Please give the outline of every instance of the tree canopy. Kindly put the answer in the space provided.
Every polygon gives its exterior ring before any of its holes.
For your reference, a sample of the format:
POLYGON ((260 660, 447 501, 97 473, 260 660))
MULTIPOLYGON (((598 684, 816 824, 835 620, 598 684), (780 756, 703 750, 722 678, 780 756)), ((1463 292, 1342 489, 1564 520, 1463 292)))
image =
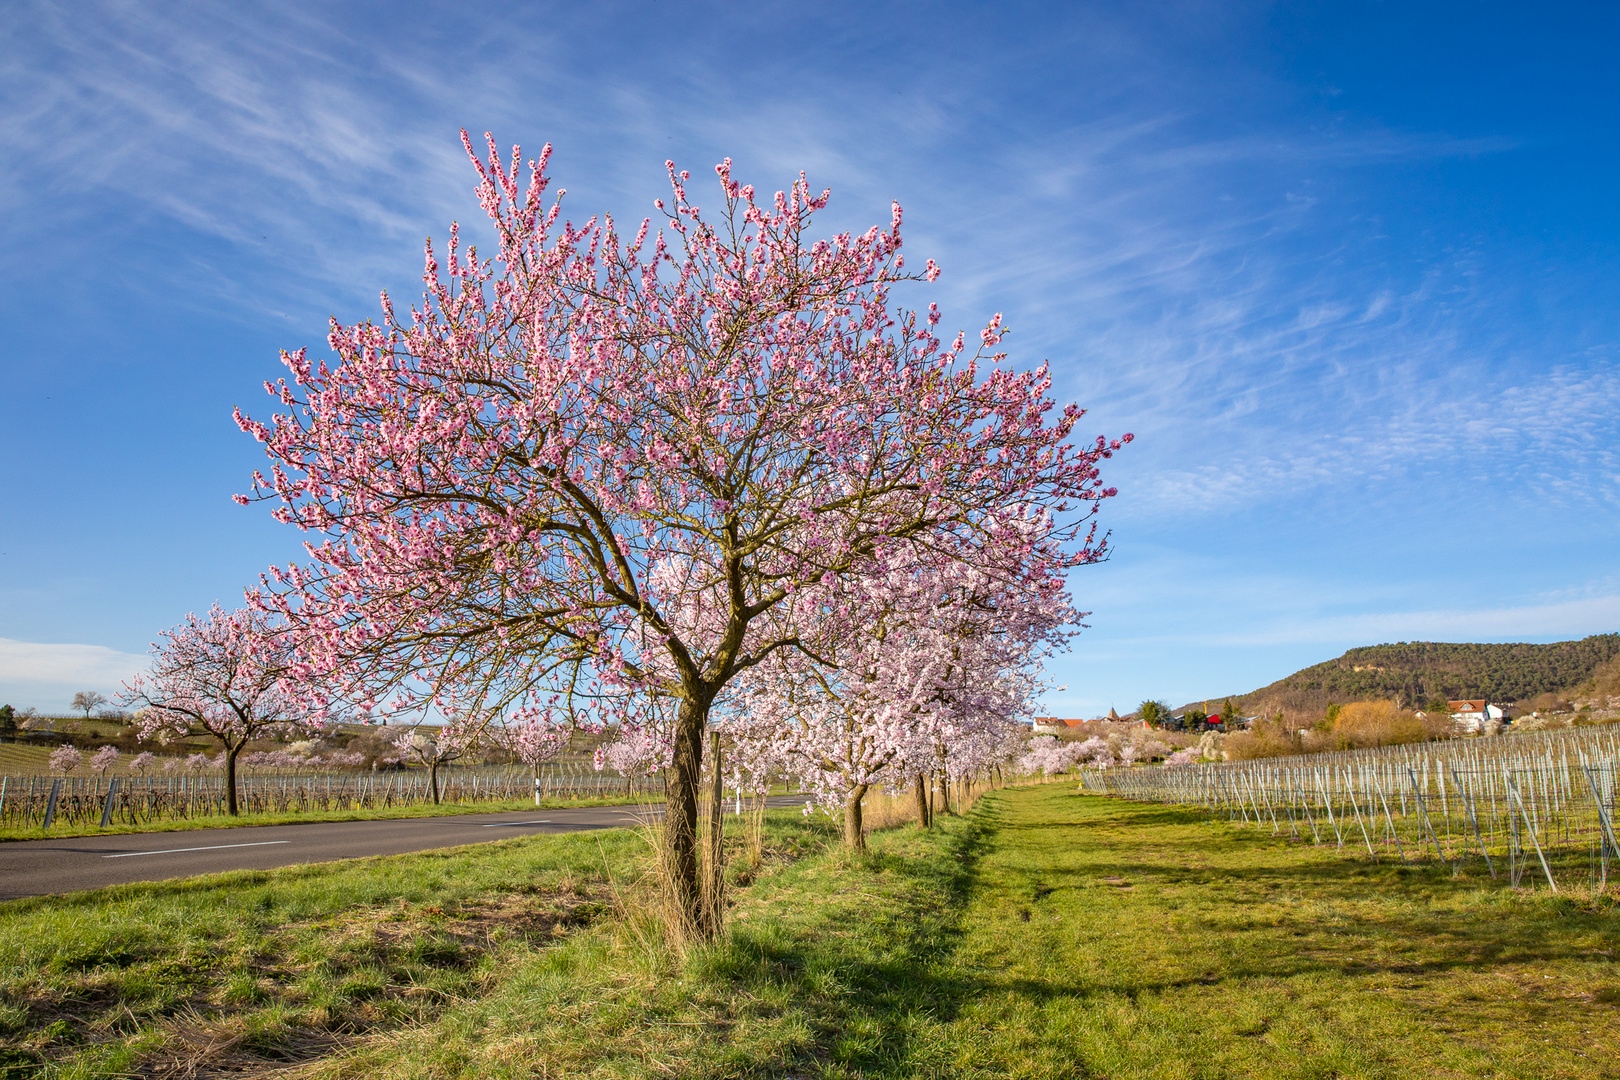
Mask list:
POLYGON ((672 195, 627 238, 609 215, 574 226, 546 196, 548 146, 524 176, 517 148, 506 165, 491 138, 483 161, 462 135, 498 245, 493 259, 466 249, 454 224, 443 256, 428 243, 421 306, 401 314, 384 294, 382 323, 332 324, 333 365, 283 353, 292 380, 266 386, 284 410, 264 424, 237 411, 238 424, 263 442, 273 466, 255 477, 255 495, 277 500, 276 517, 320 536, 305 564, 274 568, 258 601, 297 629, 296 673, 380 708, 436 706, 465 718, 508 711, 519 719, 624 714, 645 694, 676 703, 666 836, 682 909, 696 912, 696 789, 708 712, 733 679, 779 655, 822 662, 861 627, 839 597, 852 580, 967 561, 999 589, 1031 588, 1105 553, 1092 516, 1107 496, 1098 465, 1130 438, 1073 444, 1080 408, 1055 406, 1046 367, 1024 372, 1005 364, 999 314, 974 337, 940 335, 940 312, 896 309, 893 286, 937 279, 939 268, 906 269, 897 203, 886 226, 816 238, 809 230, 830 196, 803 179, 765 200, 718 165, 720 211, 707 217, 688 193, 689 175, 667 163, 672 195))

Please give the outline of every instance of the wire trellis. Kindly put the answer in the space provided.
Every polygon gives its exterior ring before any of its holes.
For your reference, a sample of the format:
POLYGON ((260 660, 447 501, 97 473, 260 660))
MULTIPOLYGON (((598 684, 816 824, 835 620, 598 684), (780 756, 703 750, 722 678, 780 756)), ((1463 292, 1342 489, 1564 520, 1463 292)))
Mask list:
MULTIPOLYGON (((139 825, 223 814, 227 808, 224 775, 215 772, 107 778, 0 775, 0 827, 50 827, 54 825, 139 825)), ((237 775, 238 802, 242 814, 257 814, 385 808, 432 803, 432 792, 427 769, 381 770, 374 772, 252 769, 237 775)), ((550 762, 533 771, 520 767, 442 767, 439 771, 440 803, 462 804, 535 798, 585 798, 621 795, 663 798, 662 775, 626 779, 573 762, 550 762)))
POLYGON ((1617 772, 1620 767, 1619 727, 1570 730, 1201 765, 1090 770, 1082 774, 1081 789, 1136 801, 1194 806, 1318 845, 1329 844, 1375 859, 1442 860, 1460 874, 1469 865, 1515 886, 1544 884, 1553 891, 1582 885, 1601 890, 1620 851, 1615 829, 1617 772))

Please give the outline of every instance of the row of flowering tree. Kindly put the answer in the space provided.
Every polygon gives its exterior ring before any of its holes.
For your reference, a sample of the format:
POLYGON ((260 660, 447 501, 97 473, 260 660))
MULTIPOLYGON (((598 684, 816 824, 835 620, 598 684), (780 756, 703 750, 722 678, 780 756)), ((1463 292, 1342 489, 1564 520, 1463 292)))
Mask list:
POLYGON ((675 902, 700 933, 709 933, 697 879, 696 820, 704 733, 712 715, 758 717, 749 737, 771 753, 839 771, 822 731, 841 723, 880 734, 853 751, 839 784, 860 788, 886 753, 919 755, 928 737, 987 708, 963 695, 1020 696, 1021 660, 1000 670, 1000 640, 1050 641, 1049 631, 998 618, 998 598, 1060 591, 1063 572, 1102 557, 1093 515, 1108 494, 1097 467, 1121 442, 1072 443, 1079 408, 1054 406, 1046 367, 1024 372, 1004 363, 999 315, 972 341, 939 333, 939 310, 902 311, 890 299, 896 284, 937 278, 937 266, 909 270, 901 253, 901 211, 863 233, 814 236, 811 220, 829 201, 803 179, 765 199, 718 165, 718 208, 705 214, 688 190, 689 176, 668 165, 672 195, 627 234, 608 215, 573 225, 547 195, 546 161, 478 154, 463 136, 496 241, 492 258, 464 246, 454 224, 443 249, 427 244, 421 303, 403 312, 384 294, 381 321, 331 326, 332 363, 284 353, 290 379, 266 386, 282 410, 266 421, 235 414, 272 459, 252 495, 276 501, 275 516, 314 535, 307 562, 272 569, 255 601, 287 629, 289 677, 369 709, 432 709, 473 720, 500 715, 552 725, 632 716, 652 700, 670 714, 665 840, 675 902), (954 566, 972 566, 984 580, 956 582, 954 566))
POLYGON ((886 571, 843 582, 826 597, 829 619, 844 631, 820 653, 783 652, 739 678, 722 726, 735 737, 741 770, 760 781, 775 775, 792 775, 827 808, 841 813, 847 846, 863 847, 862 801, 869 790, 879 785, 896 792, 920 784, 925 774, 967 778, 1006 760, 1040 687, 1040 659, 1065 640, 1064 627, 1074 619, 1060 577, 1019 581, 956 559, 942 560, 897 546, 886 553, 886 571))

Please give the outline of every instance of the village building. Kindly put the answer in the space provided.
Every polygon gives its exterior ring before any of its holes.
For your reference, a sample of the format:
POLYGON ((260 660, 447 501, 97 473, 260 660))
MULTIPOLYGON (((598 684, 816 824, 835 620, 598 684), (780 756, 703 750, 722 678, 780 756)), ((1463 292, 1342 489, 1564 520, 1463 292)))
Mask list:
POLYGON ((1506 720, 1506 712, 1504 708, 1481 699, 1448 700, 1447 710, 1459 730, 1474 733, 1479 732, 1492 722, 1499 724, 1506 720))

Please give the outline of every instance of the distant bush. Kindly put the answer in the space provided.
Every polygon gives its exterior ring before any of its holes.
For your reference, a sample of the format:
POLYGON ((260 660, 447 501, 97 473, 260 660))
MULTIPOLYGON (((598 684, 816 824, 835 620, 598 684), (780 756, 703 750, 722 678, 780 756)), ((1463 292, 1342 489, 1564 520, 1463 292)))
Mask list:
POLYGON ((1222 747, 1230 759, 1239 760, 1285 756, 1307 752, 1304 738, 1299 731, 1281 718, 1255 720, 1248 730, 1229 735, 1222 747))
POLYGON ((1392 700, 1355 702, 1342 705, 1326 735, 1332 749, 1349 749, 1413 743, 1448 737, 1456 733, 1451 717, 1443 714, 1420 716, 1411 711, 1399 708, 1392 700))

